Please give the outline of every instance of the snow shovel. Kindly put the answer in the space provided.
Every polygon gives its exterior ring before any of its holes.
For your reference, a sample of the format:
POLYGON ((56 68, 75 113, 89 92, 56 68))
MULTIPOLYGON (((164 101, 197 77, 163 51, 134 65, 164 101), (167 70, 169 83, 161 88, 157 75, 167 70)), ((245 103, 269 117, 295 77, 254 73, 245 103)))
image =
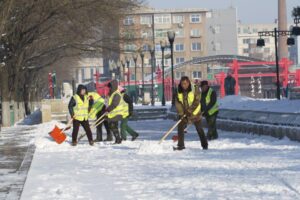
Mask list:
POLYGON ((63 132, 71 128, 71 125, 73 121, 73 118, 71 118, 68 123, 66 127, 63 129, 58 128, 55 124, 55 127, 54 128, 49 134, 56 142, 56 143, 60 144, 66 140, 66 134, 63 132))
POLYGON ((184 116, 182 116, 180 120, 172 127, 170 127, 172 128, 168 130, 163 136, 159 142, 160 145, 170 133, 176 128, 179 124, 186 116, 185 114, 184 116))

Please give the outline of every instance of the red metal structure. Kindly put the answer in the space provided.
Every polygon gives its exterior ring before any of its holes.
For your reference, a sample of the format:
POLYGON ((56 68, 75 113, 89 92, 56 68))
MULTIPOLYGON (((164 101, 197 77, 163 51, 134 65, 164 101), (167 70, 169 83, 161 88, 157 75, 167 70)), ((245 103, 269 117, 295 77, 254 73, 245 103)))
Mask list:
MULTIPOLYGON (((263 77, 276 77, 276 73, 250 73, 242 74, 238 71, 242 68, 240 67, 249 66, 270 65, 276 65, 276 63, 274 62, 238 62, 237 60, 233 60, 233 62, 229 64, 233 72, 233 74, 232 74, 236 81, 235 94, 237 95, 239 92, 239 78, 263 77)), ((294 77, 295 79, 296 86, 300 86, 300 70, 297 70, 296 73, 289 72, 289 68, 292 63, 291 61, 286 58, 282 58, 284 59, 280 60, 279 64, 281 68, 282 69, 280 74, 281 80, 283 84, 283 88, 287 86, 289 82, 289 77, 294 77)), ((224 72, 222 72, 214 76, 220 86, 221 97, 223 98, 225 96, 224 85, 226 76, 224 72)))

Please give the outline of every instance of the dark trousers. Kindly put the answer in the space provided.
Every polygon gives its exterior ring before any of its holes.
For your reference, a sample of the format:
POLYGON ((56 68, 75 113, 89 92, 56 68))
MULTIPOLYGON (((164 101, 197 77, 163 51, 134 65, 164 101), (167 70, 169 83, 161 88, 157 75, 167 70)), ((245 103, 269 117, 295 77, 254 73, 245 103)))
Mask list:
MULTIPOLYGON (((207 138, 206 137, 203 129, 201 125, 201 121, 198 121, 193 123, 197 131, 201 144, 202 148, 207 148, 208 146, 207 138)), ((183 147, 185 146, 184 141, 184 130, 187 126, 187 124, 188 124, 186 120, 183 120, 178 126, 178 147, 183 147)))
POLYGON ((73 127, 72 138, 72 142, 76 142, 77 141, 78 133, 80 125, 82 125, 82 126, 84 129, 86 133, 87 137, 89 141, 93 141, 92 134, 89 124, 89 121, 87 120, 83 121, 73 120, 73 127))
POLYGON ((207 138, 210 140, 215 139, 219 138, 218 137, 218 135, 216 125, 217 113, 210 116, 207 116, 205 117, 207 122, 208 128, 207 138))
MULTIPOLYGON (((97 126, 97 140, 101 141, 103 140, 103 136, 102 136, 103 134, 102 129, 104 123, 104 125, 106 130, 107 136, 107 141, 112 141, 112 134, 110 130, 108 121, 106 119, 105 121, 97 126)), ((97 119, 98 119, 102 116, 101 114, 97 114, 97 119)))
POLYGON ((109 127, 110 129, 113 133, 115 137, 115 141, 116 143, 120 143, 121 142, 121 138, 119 132, 118 125, 118 121, 110 121, 109 123, 109 127))

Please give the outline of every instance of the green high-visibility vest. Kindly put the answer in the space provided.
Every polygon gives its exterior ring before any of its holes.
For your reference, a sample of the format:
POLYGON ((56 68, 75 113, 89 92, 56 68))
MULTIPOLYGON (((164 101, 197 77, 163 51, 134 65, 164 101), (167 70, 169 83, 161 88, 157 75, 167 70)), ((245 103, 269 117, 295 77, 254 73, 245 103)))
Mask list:
MULTIPOLYGON (((208 111, 208 113, 210 116, 217 112, 218 110, 218 103, 216 102, 212 108, 208 111)), ((213 89, 209 88, 206 98, 206 105, 208 105, 210 103, 211 99, 211 95, 213 91, 213 89)))
POLYGON ((75 119, 79 121, 83 121, 88 119, 88 109, 89 103, 87 95, 84 96, 84 100, 81 99, 79 95, 75 94, 77 95, 74 95, 73 97, 76 102, 76 106, 73 108, 74 112, 75 119))
POLYGON ((113 99, 115 95, 119 95, 120 97, 120 101, 118 106, 108 114, 108 118, 111 119, 117 116, 117 115, 121 115, 123 117, 121 118, 126 118, 129 114, 128 108, 128 104, 124 101, 123 96, 120 92, 121 91, 117 90, 109 97, 109 100, 108 105, 110 106, 112 103, 113 99))
MULTIPOLYGON (((192 85, 193 90, 188 93, 188 106, 192 106, 195 96, 195 93, 194 88, 192 85)), ((193 111, 193 115, 195 115, 199 114, 199 113, 201 110, 201 104, 199 103, 198 107, 193 111)), ((178 97, 179 103, 180 101, 183 105, 183 93, 179 93, 178 91, 178 97)))
POLYGON ((93 97, 94 102, 92 106, 89 114, 89 118, 94 119, 96 118, 97 113, 101 111, 105 103, 105 101, 98 93, 94 92, 89 92, 88 95, 93 97))

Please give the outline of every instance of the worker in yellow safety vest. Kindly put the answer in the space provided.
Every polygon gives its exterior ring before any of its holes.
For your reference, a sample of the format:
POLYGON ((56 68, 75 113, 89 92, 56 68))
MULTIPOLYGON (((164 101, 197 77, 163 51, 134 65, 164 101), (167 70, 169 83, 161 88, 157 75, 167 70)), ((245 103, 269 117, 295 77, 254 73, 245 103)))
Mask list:
POLYGON ((201 112, 200 97, 200 93, 199 89, 197 85, 193 86, 187 76, 183 76, 180 81, 180 82, 175 100, 175 104, 179 118, 182 119, 178 126, 178 146, 173 150, 181 150, 185 149, 184 138, 184 130, 189 123, 193 123, 196 129, 201 142, 202 149, 208 149, 208 145, 206 137, 203 129, 201 123, 201 112))
POLYGON ((216 125, 216 121, 218 113, 218 105, 216 92, 208 85, 208 81, 202 81, 201 84, 201 111, 206 119, 208 127, 208 131, 207 136, 208 140, 213 140, 218 138, 218 135, 216 125))
MULTIPOLYGON (((89 103, 91 107, 89 114, 89 118, 92 119, 99 119, 104 114, 106 110, 105 99, 100 96, 97 92, 90 92, 88 93, 89 99, 89 103)), ((109 121, 105 120, 97 126, 97 135, 95 140, 93 141, 95 142, 99 142, 103 141, 102 131, 102 127, 104 123, 104 125, 107 133, 107 138, 105 141, 113 141, 112 134, 109 128, 108 122, 109 121)))
POLYGON ((88 119, 89 115, 89 102, 87 94, 87 88, 83 85, 79 85, 77 89, 77 92, 71 99, 68 106, 69 112, 71 116, 73 119, 73 123, 72 142, 72 146, 76 146, 77 144, 77 138, 80 124, 82 126, 83 126, 89 141, 90 146, 91 145, 95 144, 93 142, 92 133, 90 128, 88 119))
POLYGON ((116 80, 112 80, 108 85, 110 91, 109 92, 109 97, 108 106, 106 110, 108 112, 107 119, 108 117, 109 127, 110 129, 113 133, 115 137, 115 143, 119 145, 122 141, 119 131, 118 127, 119 123, 122 119, 127 117, 129 114, 128 109, 128 105, 124 100, 119 90, 118 89, 118 81, 116 80))

